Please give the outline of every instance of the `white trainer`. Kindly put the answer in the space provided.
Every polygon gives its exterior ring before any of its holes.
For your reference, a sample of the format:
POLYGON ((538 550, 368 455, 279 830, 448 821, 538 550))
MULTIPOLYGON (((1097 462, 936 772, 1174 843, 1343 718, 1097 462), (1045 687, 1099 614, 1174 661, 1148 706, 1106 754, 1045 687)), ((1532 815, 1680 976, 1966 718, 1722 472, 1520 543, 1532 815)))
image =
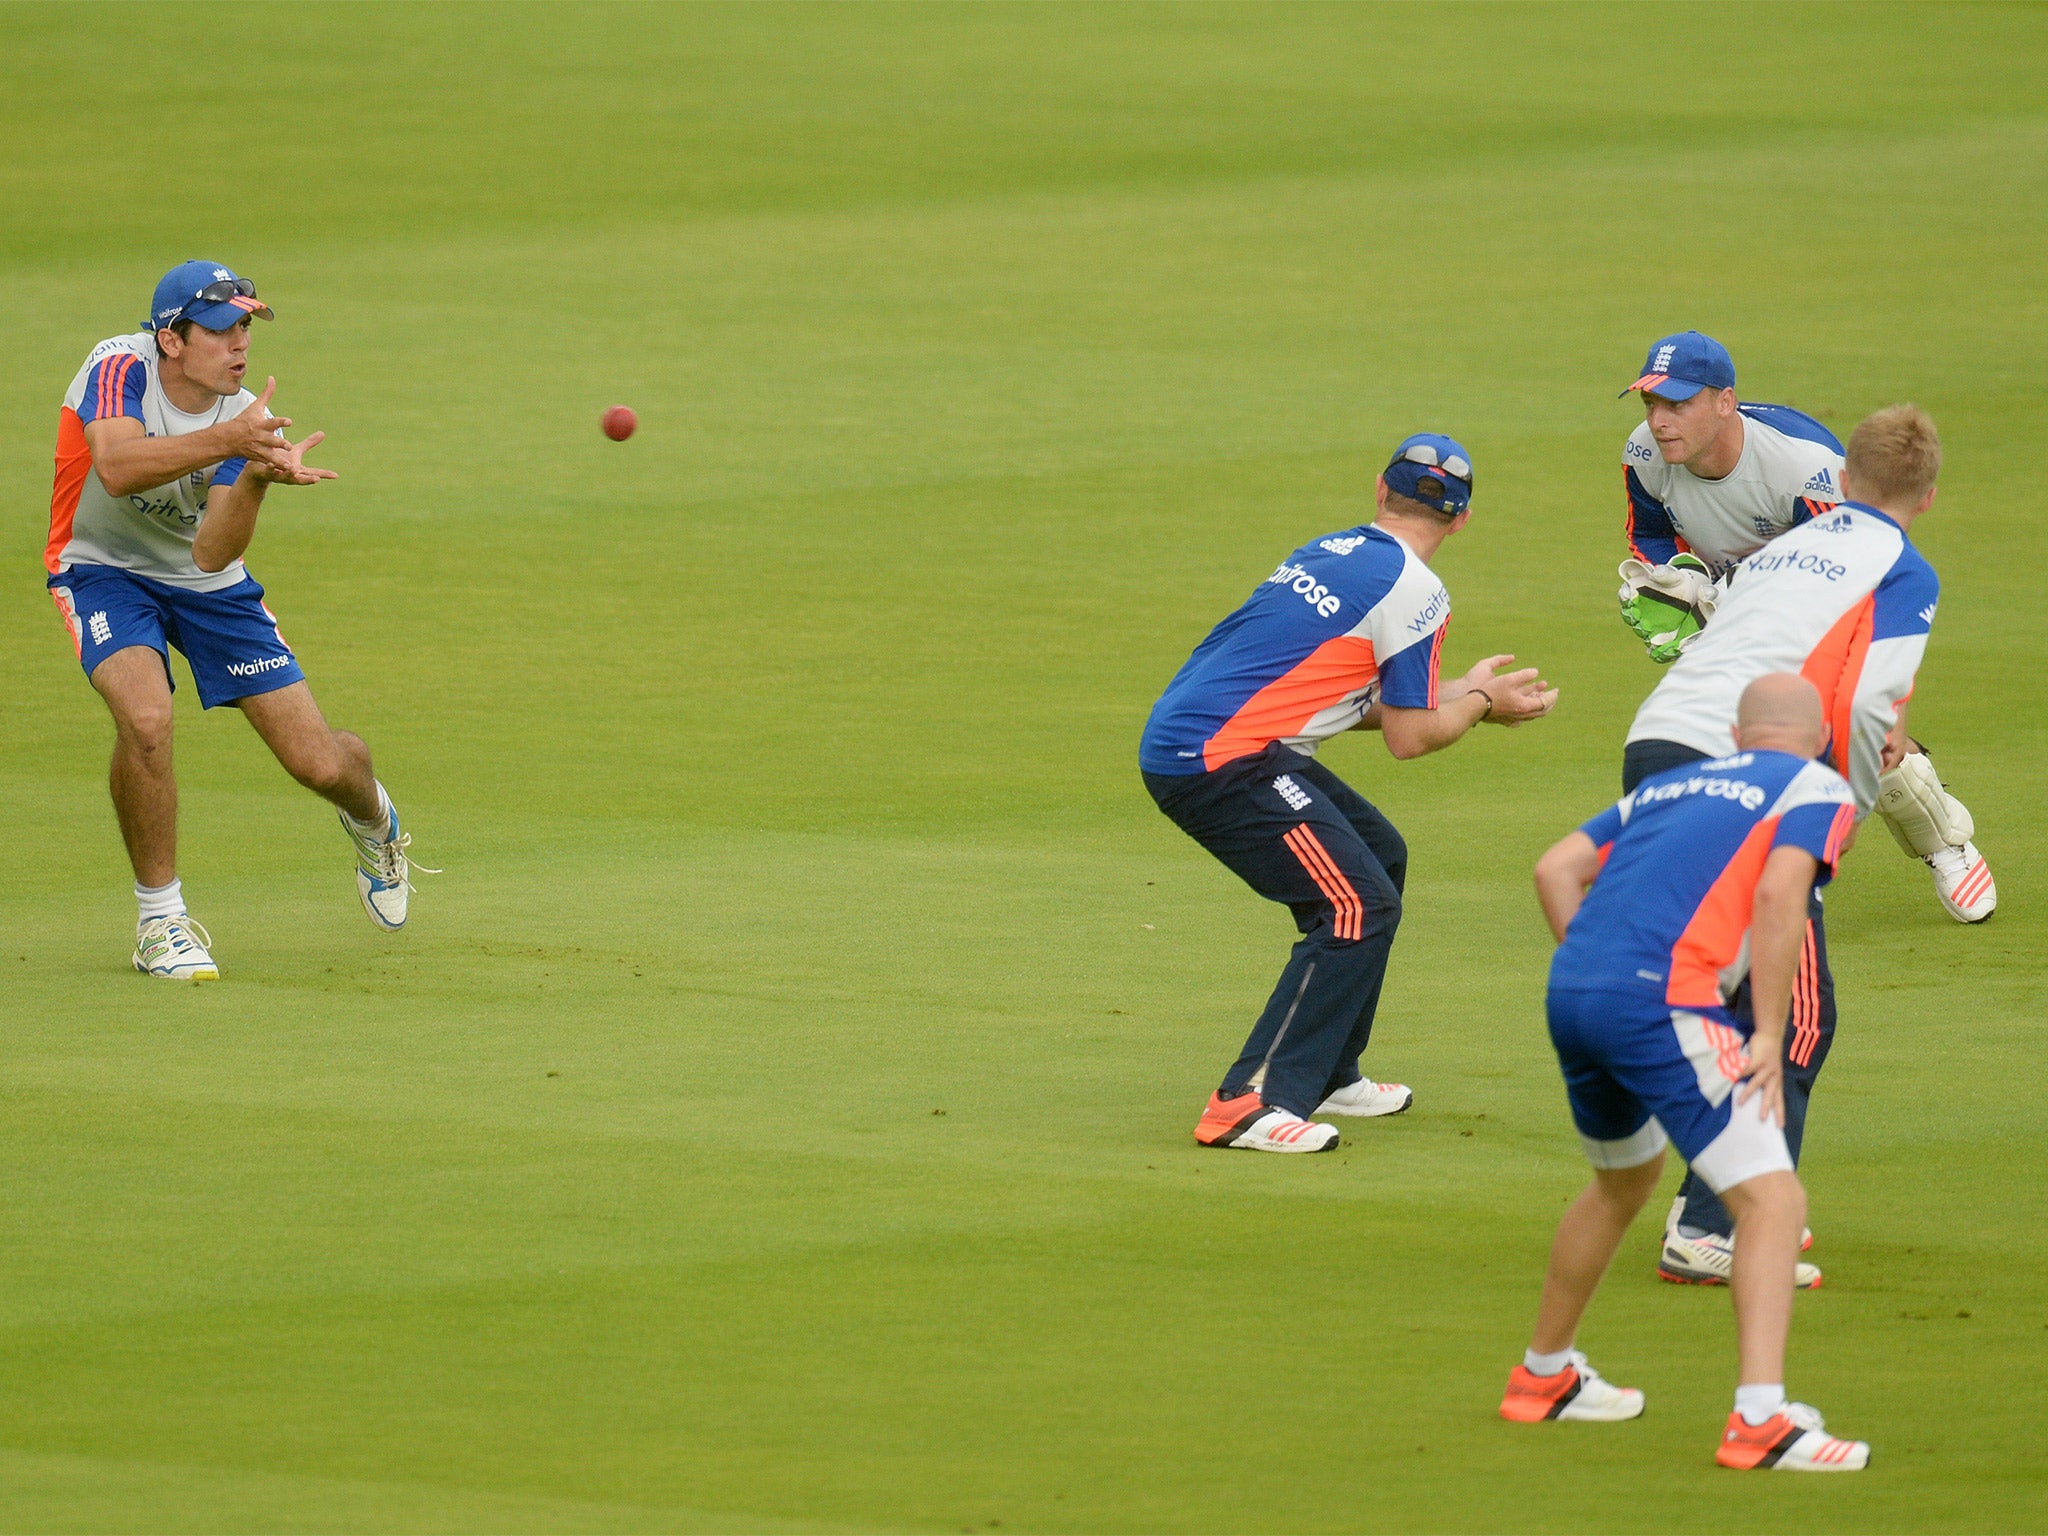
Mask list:
MULTIPOLYGON (((1687 1204, 1687 1198, 1682 1191, 1674 1195, 1672 1204, 1667 1213, 1665 1228, 1667 1238, 1680 1236, 1681 1217, 1687 1204)), ((1800 1251, 1805 1252, 1813 1246, 1814 1236, 1810 1227, 1802 1226, 1800 1251)))
POLYGON ((1315 1153, 1335 1148, 1341 1138, 1336 1127, 1304 1119, 1282 1108, 1269 1108, 1226 1142, 1213 1143, 1238 1149, 1285 1153, 1315 1153))
POLYGON ((133 967, 137 972, 164 979, 198 981, 219 979, 219 971, 209 952, 211 939, 205 928, 184 914, 146 920, 138 925, 133 967))
POLYGON ((1857 1471, 1867 1467, 1871 1449, 1867 1442, 1844 1440, 1827 1434, 1823 1416, 1810 1405, 1790 1401, 1762 1425, 1749 1425, 1738 1412, 1730 1415, 1716 1459, 1721 1466, 1742 1470, 1788 1470, 1818 1472, 1857 1471))
POLYGON ((1932 871, 1937 894, 1944 907, 1957 921, 1969 924, 1984 921, 1997 907, 1997 889, 1987 863, 1971 841, 1960 846, 1944 848, 1923 859, 1932 871))
MULTIPOLYGON (((1679 1284, 1726 1285, 1732 1274, 1733 1240, 1718 1234, 1704 1234, 1696 1238, 1682 1236, 1675 1230, 1666 1230, 1657 1269, 1659 1279, 1679 1284)), ((1822 1271, 1815 1265, 1802 1261, 1795 1264, 1794 1288, 1801 1290, 1819 1288, 1823 1279, 1822 1271)))
POLYGON ((389 818, 389 837, 380 841, 357 831, 345 813, 338 813, 341 825, 355 847, 357 867, 356 882, 360 899, 371 920, 381 928, 392 932, 401 929, 407 919, 409 894, 414 890, 408 877, 412 871, 436 875, 442 871, 417 865, 409 859, 410 836, 402 831, 398 814, 379 784, 379 791, 389 818))
POLYGON ((1500 1410, 1502 1417, 1514 1422, 1579 1421, 1616 1422, 1637 1418, 1643 1413, 1646 1400, 1642 1390, 1618 1387, 1606 1381, 1589 1363, 1584 1352, 1572 1350, 1568 1364, 1552 1377, 1534 1376, 1524 1365, 1513 1368, 1500 1410))
POLYGON ((1400 1114, 1412 1106, 1413 1091, 1405 1085, 1361 1080, 1338 1090, 1323 1101, 1316 1112, 1361 1117, 1376 1117, 1400 1114))

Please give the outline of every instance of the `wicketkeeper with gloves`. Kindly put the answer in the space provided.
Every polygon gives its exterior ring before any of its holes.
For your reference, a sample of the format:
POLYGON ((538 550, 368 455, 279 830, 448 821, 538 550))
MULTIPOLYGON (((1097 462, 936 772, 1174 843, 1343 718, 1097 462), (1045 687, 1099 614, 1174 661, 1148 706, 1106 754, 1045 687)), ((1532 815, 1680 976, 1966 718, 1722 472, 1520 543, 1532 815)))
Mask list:
MULTIPOLYGON (((1791 407, 1737 401, 1733 361, 1722 344, 1694 330, 1662 338, 1651 347, 1641 376, 1626 391, 1640 394, 1646 415, 1624 447, 1630 557, 1620 565, 1622 615, 1658 664, 1669 664, 1696 638, 1724 599, 1738 563, 1776 537, 1841 503, 1842 446, 1826 427, 1791 407)), ((1900 761, 1882 779, 1876 808, 1903 851, 1929 866, 1942 907, 1960 923, 1981 922, 1995 910, 1998 894, 1988 865, 1972 842, 1975 829, 1969 810, 1945 790, 1923 745, 1900 732, 1893 751, 1900 761)))

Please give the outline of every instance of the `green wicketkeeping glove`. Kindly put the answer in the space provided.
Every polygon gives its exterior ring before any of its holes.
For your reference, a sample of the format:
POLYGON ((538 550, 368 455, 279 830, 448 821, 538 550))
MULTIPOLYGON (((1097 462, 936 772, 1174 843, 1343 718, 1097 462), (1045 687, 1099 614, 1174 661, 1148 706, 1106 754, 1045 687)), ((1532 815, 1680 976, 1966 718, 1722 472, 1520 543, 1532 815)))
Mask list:
POLYGON ((1651 661, 1669 665, 1702 630, 1718 604, 1719 592, 1704 562, 1689 553, 1679 553, 1667 564, 1654 567, 1634 558, 1621 563, 1619 600, 1624 623, 1643 641, 1651 661))

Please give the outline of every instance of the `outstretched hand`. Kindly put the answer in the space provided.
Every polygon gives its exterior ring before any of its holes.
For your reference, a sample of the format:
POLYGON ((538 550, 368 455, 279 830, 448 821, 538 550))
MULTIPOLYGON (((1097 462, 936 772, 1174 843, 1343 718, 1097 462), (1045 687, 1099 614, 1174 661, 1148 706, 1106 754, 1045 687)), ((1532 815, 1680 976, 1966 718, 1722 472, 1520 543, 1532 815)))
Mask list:
POLYGON ((281 435, 292 423, 291 418, 271 416, 268 408, 276 386, 275 377, 269 377, 264 392, 243 411, 223 424, 227 432, 229 451, 225 457, 237 457, 280 470, 287 467, 288 446, 281 435))
POLYGON ((1482 690, 1493 698, 1493 707, 1488 719, 1497 724, 1513 726, 1549 713, 1559 698, 1559 690, 1542 679, 1538 668, 1524 668, 1502 675, 1499 669, 1515 661, 1513 654, 1501 654, 1486 658, 1474 665, 1461 680, 1468 690, 1482 690))
POLYGON ((303 461, 306 452, 324 440, 325 433, 318 430, 296 444, 279 442, 282 453, 263 461, 264 467, 258 471, 273 484, 311 485, 323 480, 338 478, 338 471, 306 465, 303 461))

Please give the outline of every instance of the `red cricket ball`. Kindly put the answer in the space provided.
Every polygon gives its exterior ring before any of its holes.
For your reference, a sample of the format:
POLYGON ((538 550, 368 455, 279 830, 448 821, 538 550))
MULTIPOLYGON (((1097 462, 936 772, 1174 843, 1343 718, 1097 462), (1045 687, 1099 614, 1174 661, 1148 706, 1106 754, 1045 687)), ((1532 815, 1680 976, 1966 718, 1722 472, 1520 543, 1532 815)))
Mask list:
POLYGON ((637 416, 633 410, 622 404, 607 409, 602 419, 602 428, 607 437, 615 441, 623 441, 632 435, 637 426, 637 416))

